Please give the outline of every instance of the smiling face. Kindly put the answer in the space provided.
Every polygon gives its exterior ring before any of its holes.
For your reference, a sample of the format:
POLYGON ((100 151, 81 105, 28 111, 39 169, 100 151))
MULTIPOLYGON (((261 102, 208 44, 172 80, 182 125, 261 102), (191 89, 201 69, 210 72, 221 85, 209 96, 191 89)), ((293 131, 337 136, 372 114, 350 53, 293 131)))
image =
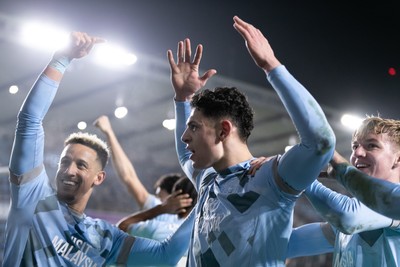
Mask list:
POLYGON ((205 117, 202 112, 197 109, 193 109, 190 117, 187 123, 187 127, 185 131, 182 136, 182 141, 187 144, 187 149, 193 153, 190 158, 193 162, 193 167, 199 169, 204 169, 213 166, 222 158, 223 154, 223 150, 222 145, 218 137, 219 127, 218 129, 218 124, 211 119, 205 117))
POLYGON ((82 212, 81 208, 84 208, 91 194, 93 186, 101 184, 105 177, 105 173, 102 170, 100 161, 95 150, 87 146, 80 144, 69 144, 64 149, 61 155, 59 165, 56 176, 57 188, 57 195, 59 199, 70 205, 78 205, 76 209, 82 212))
POLYGON ((400 183, 400 164, 399 160, 400 154, 398 145, 393 142, 389 137, 387 133, 379 134, 370 133, 362 136, 354 136, 352 144, 352 153, 350 159, 351 163, 361 171, 369 175, 377 178, 395 183, 400 183))

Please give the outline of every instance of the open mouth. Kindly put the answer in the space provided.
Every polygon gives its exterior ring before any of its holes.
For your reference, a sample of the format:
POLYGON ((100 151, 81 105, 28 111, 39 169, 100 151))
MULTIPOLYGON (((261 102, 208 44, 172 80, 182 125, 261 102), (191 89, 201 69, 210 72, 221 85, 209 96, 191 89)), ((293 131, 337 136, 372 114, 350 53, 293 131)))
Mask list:
POLYGON ((63 184, 66 185, 74 186, 78 184, 77 183, 72 181, 63 180, 63 184))
POLYGON ((354 166, 358 169, 362 169, 367 168, 370 166, 367 164, 362 163, 358 163, 354 166))
POLYGON ((63 186, 68 187, 74 187, 78 186, 79 183, 75 181, 65 179, 64 178, 61 182, 63 186))

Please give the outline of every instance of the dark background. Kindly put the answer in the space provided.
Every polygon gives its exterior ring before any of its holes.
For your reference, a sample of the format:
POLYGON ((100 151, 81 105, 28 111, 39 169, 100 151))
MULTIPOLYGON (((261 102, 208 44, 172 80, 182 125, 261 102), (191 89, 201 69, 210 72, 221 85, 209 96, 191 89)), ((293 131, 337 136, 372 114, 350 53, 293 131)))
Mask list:
POLYGON ((100 0, 76 1, 17 1, 2 0, 0 6, 2 12, 25 17, 37 17, 70 27, 70 30, 80 30, 118 41, 137 52, 149 54, 163 58, 167 49, 175 49, 177 41, 190 37, 193 44, 202 43, 205 48, 202 65, 203 69, 214 68, 221 74, 264 86, 265 80, 246 52, 241 36, 232 28, 232 17, 236 15, 258 27, 268 38, 278 58, 305 85, 321 104, 346 112, 350 111, 362 116, 366 114, 380 114, 384 117, 400 118, 397 110, 400 87, 399 74, 392 76, 387 73, 390 66, 400 72, 400 23, 398 2, 385 0, 377 2, 359 1, 191 1, 168 0, 124 1, 119 0, 107 1, 100 0))

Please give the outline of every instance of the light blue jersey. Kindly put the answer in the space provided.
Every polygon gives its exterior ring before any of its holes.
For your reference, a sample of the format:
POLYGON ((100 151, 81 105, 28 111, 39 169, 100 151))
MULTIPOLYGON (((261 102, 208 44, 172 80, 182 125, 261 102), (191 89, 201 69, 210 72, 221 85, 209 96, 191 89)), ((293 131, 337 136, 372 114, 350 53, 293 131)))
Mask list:
MULTIPOLYGON (((166 225, 170 224, 173 225, 178 225, 175 227, 171 227, 175 229, 183 222, 183 219, 181 218, 176 214, 173 214, 165 213, 159 215, 152 219, 158 221, 162 222, 166 222, 166 225)), ((153 194, 149 194, 143 206, 142 210, 145 210, 153 208, 158 205, 162 204, 161 200, 153 194)), ((165 228, 171 228, 170 226, 166 226, 165 228)), ((171 234, 175 231, 170 231, 170 235, 171 234)), ((159 238, 155 238, 153 239, 160 240, 159 238)), ((146 236, 143 237, 147 237, 147 234, 146 236)), ((140 236, 142 235, 137 235, 140 236)))
POLYGON ((398 184, 372 177, 360 171, 353 166, 345 164, 340 164, 335 168, 336 172, 336 178, 358 199, 373 210, 393 219, 400 220, 400 185, 398 184))
POLYGON ((3 267, 26 266, 52 266, 56 267, 65 266, 103 266, 111 264, 127 266, 167 264, 172 265, 177 263, 187 249, 194 216, 189 216, 173 236, 162 242, 143 238, 133 237, 104 221, 77 214, 70 210, 66 204, 57 199, 56 192, 52 187, 43 165, 44 135, 42 124, 43 119, 57 91, 58 83, 51 80, 43 74, 38 79, 29 93, 18 115, 18 120, 14 143, 10 161, 11 204, 6 226, 6 237, 3 267))
POLYGON ((351 235, 347 235, 340 232, 336 235, 336 239, 333 260, 333 266, 338 267, 350 267, 354 266, 361 267, 394 267, 400 265, 400 229, 385 228, 351 235))
POLYGON ((279 66, 268 74, 268 78, 284 104, 296 127, 301 138, 301 143, 290 150, 281 157, 279 156, 263 165, 256 173, 254 177, 248 174, 251 159, 228 168, 218 173, 212 168, 201 170, 195 170, 190 159, 191 153, 180 139, 185 129, 185 125, 191 111, 189 102, 175 102, 176 114, 176 128, 175 137, 178 156, 183 170, 187 176, 193 180, 199 193, 199 200, 195 210, 196 216, 195 224, 189 249, 188 260, 189 266, 285 266, 286 253, 288 242, 292 229, 294 205, 301 191, 311 184, 331 158, 335 144, 335 137, 320 107, 307 90, 290 75, 284 66, 279 66))
MULTIPOLYGON (((173 234, 178 228, 182 223, 184 219, 179 217, 177 214, 161 214, 150 220, 143 221, 132 224, 128 227, 127 231, 130 235, 144 237, 152 239, 161 241, 173 234)), ((143 210, 152 208, 160 204, 161 204, 161 200, 154 195, 151 194, 150 193, 143 206, 143 210)))
POLYGON ((314 182, 306 192, 307 196, 313 205, 322 216, 330 223, 337 228, 334 246, 334 250, 333 265, 342 267, 376 267, 374 266, 386 267, 399 266, 400 262, 400 229, 397 222, 391 219, 373 211, 356 199, 343 195, 331 190, 318 182, 314 182))

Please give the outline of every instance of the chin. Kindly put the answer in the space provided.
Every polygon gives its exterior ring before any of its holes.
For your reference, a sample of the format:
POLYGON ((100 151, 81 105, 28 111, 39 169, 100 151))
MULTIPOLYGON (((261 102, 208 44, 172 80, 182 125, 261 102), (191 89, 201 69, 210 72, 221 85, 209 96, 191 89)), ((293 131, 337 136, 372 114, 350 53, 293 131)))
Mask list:
POLYGON ((211 166, 207 166, 204 164, 193 162, 193 167, 196 169, 205 169, 211 166))
POLYGON ((59 200, 64 202, 68 204, 72 204, 74 203, 76 198, 75 199, 75 195, 69 194, 67 194, 57 193, 57 197, 59 200))

